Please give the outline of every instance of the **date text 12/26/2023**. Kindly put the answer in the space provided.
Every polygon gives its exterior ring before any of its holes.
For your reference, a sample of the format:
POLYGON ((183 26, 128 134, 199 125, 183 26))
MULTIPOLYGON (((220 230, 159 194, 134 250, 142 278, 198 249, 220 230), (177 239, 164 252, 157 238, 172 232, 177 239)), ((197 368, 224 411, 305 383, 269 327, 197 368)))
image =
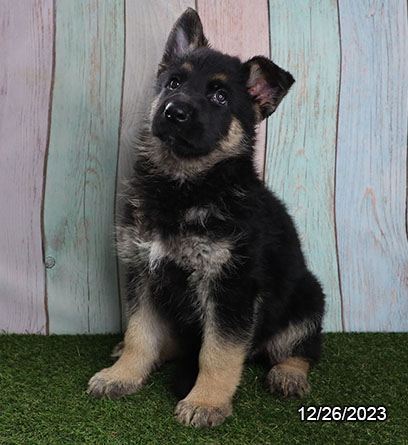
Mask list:
POLYGON ((387 418, 387 409, 383 406, 357 406, 314 406, 304 407, 304 406, 298 409, 301 421, 381 421, 385 421, 387 418))

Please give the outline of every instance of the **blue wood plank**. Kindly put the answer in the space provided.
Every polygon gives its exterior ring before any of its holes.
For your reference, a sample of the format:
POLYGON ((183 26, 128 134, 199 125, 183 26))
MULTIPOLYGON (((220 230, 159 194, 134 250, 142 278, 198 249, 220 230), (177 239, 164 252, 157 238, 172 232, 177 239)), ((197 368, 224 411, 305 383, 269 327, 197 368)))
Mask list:
POLYGON ((56 0, 56 55, 50 141, 47 168, 44 214, 45 250, 48 265, 47 282, 50 333, 91 333, 116 332, 120 330, 120 310, 113 240, 114 203, 123 67, 124 41, 124 3, 113 0, 91 0, 86 2, 79 0, 56 0))
POLYGON ((374 0, 339 0, 342 53, 342 78, 339 115, 336 202, 336 212, 340 266, 344 304, 345 328, 350 331, 408 331, 408 247, 406 229, 407 146, 408 100, 408 45, 407 2, 403 0, 378 1, 374 0))
POLYGON ((269 0, 270 20, 271 58, 279 65, 288 70, 294 75, 296 82, 274 115, 269 119, 267 133, 267 147, 265 171, 265 181, 286 203, 297 224, 308 262, 312 270, 321 280, 327 296, 327 311, 324 324, 326 331, 342 331, 341 298, 337 265, 334 208, 334 197, 336 133, 340 64, 339 36, 337 2, 333 0, 305 1, 289 0, 269 0))

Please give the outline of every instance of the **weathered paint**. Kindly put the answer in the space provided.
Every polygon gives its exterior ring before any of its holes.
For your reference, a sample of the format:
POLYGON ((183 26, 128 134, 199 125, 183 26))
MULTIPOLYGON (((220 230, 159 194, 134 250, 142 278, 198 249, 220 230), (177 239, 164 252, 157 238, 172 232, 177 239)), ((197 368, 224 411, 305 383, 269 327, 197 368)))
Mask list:
POLYGON ((124 44, 124 3, 113 0, 105 1, 56 0, 56 55, 49 152, 47 167, 44 216, 45 256, 55 260, 55 266, 47 269, 47 284, 48 306, 51 333, 84 333, 115 332, 120 330, 120 311, 113 240, 114 203, 123 66, 124 44))
MULTIPOLYGON (((130 174, 133 140, 150 99, 156 66, 172 24, 187 6, 194 6, 193 0, 173 0, 169 2, 55 0, 38 0, 0 1, 0 191, 1 226, 0 237, 0 331, 46 333, 46 304, 48 300, 51 333, 116 332, 121 328, 113 237, 114 200, 122 87, 125 24, 126 51, 117 189, 122 194, 121 180, 130 174), (50 138, 46 177, 45 199, 42 203, 44 166, 49 129, 50 138), (55 81, 52 89, 54 30, 53 12, 56 18, 55 81), (41 218, 42 204, 44 208, 44 257, 41 242, 41 218), (45 286, 45 265, 47 269, 47 290, 45 286), (52 120, 48 112, 52 102, 52 120)), ((408 99, 408 37, 406 1, 339 0, 341 57, 340 61, 337 5, 334 0, 322 1, 269 0, 272 60, 293 72, 297 82, 269 122, 265 181, 286 201, 298 224, 312 269, 321 278, 328 296, 327 330, 342 330, 335 236, 336 230, 344 312, 344 330, 408 330, 408 256, 406 226, 406 195, 408 99), (341 74, 339 114, 337 113, 340 66, 341 74), (338 122, 338 144, 336 140, 336 118, 338 122)), ((268 12, 262 0, 252 2, 197 0, 206 33, 214 47, 245 58, 269 52, 268 12)))
POLYGON ((407 146, 408 100, 408 45, 407 2, 403 0, 375 1, 339 0, 340 23, 342 42, 342 64, 338 135, 336 213, 341 278, 344 303, 345 327, 347 331, 406 331, 408 327, 408 248, 406 228, 407 146))
POLYGON ((44 158, 46 150, 48 133, 48 114, 52 73, 53 19, 53 0, 47 0, 2 0, 0 4, 0 178, 0 207, 1 211, 0 250, 0 330, 21 333, 46 333, 45 276, 42 251, 41 222, 44 158))
POLYGON ((337 114, 340 65, 337 0, 314 0, 299 2, 295 0, 269 0, 271 55, 274 62, 293 73, 296 82, 276 112, 269 120, 265 175, 266 182, 286 203, 297 224, 308 262, 313 272, 320 278, 327 296, 327 311, 324 325, 326 330, 337 331, 342 329, 341 298, 339 285, 334 218, 334 192, 337 114))
MULTIPOLYGON (((197 9, 203 22, 204 32, 212 47, 228 54, 239 57, 244 61, 258 55, 263 55, 269 57, 269 37, 268 0, 255 0, 251 1, 243 0, 197 0, 197 9)), ((257 141, 255 149, 255 161, 258 172, 263 176, 265 156, 266 138, 266 122, 262 122, 258 130, 257 141)))

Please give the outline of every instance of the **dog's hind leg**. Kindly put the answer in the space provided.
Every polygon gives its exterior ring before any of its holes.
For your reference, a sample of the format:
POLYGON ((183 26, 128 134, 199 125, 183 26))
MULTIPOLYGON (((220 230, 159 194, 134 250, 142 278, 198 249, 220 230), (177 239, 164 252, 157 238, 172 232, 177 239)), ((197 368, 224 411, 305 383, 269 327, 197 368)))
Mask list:
POLYGON ((113 365, 98 372, 89 380, 87 392, 99 398, 118 398, 135 392, 142 386, 152 369, 162 362, 169 359, 176 354, 177 347, 172 337, 169 325, 159 316, 149 301, 149 299, 141 302, 136 310, 130 317, 121 354, 118 360, 113 365))
POLYGON ((123 340, 116 344, 112 351, 111 356, 111 357, 115 358, 119 358, 122 354, 124 349, 125 344, 124 340, 123 340))
POLYGON ((265 352, 272 366, 266 378, 266 386, 272 392, 279 393, 287 397, 302 397, 310 392, 310 387, 307 377, 310 366, 319 360, 321 351, 321 326, 324 309, 324 295, 318 280, 310 273, 306 273, 302 279, 298 282, 291 299, 292 303, 291 311, 298 321, 292 321, 283 329, 275 334, 265 345, 265 352))
POLYGON ((309 363, 306 359, 299 357, 289 357, 289 358, 271 368, 266 378, 266 385, 268 390, 282 395, 286 397, 302 397, 310 392, 310 386, 307 378, 307 374, 309 369, 309 363))
POLYGON ((309 321, 305 321, 298 324, 291 324, 284 330, 273 337, 266 345, 266 351, 270 361, 274 364, 267 375, 266 380, 266 386, 269 391, 280 394, 286 397, 302 397, 306 395, 310 392, 310 385, 307 378, 310 365, 317 361, 320 353, 320 327, 316 327, 315 324, 309 321))

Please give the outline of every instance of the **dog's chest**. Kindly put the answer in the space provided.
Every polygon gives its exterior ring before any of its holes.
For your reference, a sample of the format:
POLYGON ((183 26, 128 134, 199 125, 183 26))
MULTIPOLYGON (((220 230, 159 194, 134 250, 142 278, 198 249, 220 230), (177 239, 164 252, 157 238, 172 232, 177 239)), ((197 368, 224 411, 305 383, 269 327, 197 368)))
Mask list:
POLYGON ((168 261, 172 261, 178 266, 190 274, 192 280, 197 279, 205 279, 209 280, 215 278, 220 274, 223 267, 229 262, 231 255, 231 243, 226 239, 213 241, 209 236, 185 233, 181 233, 164 240, 157 236, 152 239, 149 243, 149 247, 146 252, 146 261, 151 272, 153 272, 168 261))
MULTIPOLYGON (((142 209, 137 219, 146 222, 138 227, 134 226, 130 235, 134 240, 144 239, 139 245, 139 254, 151 273, 167 262, 171 261, 188 273, 196 277, 201 276, 208 279, 216 277, 220 272, 223 266, 230 261, 232 245, 231 240, 226 236, 222 237, 216 236, 207 229, 207 224, 217 219, 219 227, 224 221, 224 216, 217 206, 208 204, 203 206, 192 206, 183 211, 175 210, 173 215, 168 211, 157 221, 153 220, 150 216, 145 214, 142 209), (173 229, 168 230, 169 226, 173 229)), ((162 204, 161 208, 168 208, 162 204)))
POLYGON ((217 235, 207 229, 207 224, 211 224, 215 218, 218 222, 217 227, 224 223, 224 216, 216 206, 212 205, 188 207, 184 212, 176 212, 175 216, 167 214, 164 222, 157 222, 144 213, 143 204, 133 215, 133 224, 118 227, 117 235, 118 243, 118 252, 122 260, 128 263, 141 266, 140 270, 145 271, 154 288, 160 295, 165 286, 172 286, 164 293, 168 295, 177 289, 176 294, 193 291, 201 303, 205 303, 215 282, 232 263, 233 237, 217 235), (175 272, 174 267, 180 269, 181 275, 175 272), (170 235, 166 230, 170 225, 172 229, 170 235))

